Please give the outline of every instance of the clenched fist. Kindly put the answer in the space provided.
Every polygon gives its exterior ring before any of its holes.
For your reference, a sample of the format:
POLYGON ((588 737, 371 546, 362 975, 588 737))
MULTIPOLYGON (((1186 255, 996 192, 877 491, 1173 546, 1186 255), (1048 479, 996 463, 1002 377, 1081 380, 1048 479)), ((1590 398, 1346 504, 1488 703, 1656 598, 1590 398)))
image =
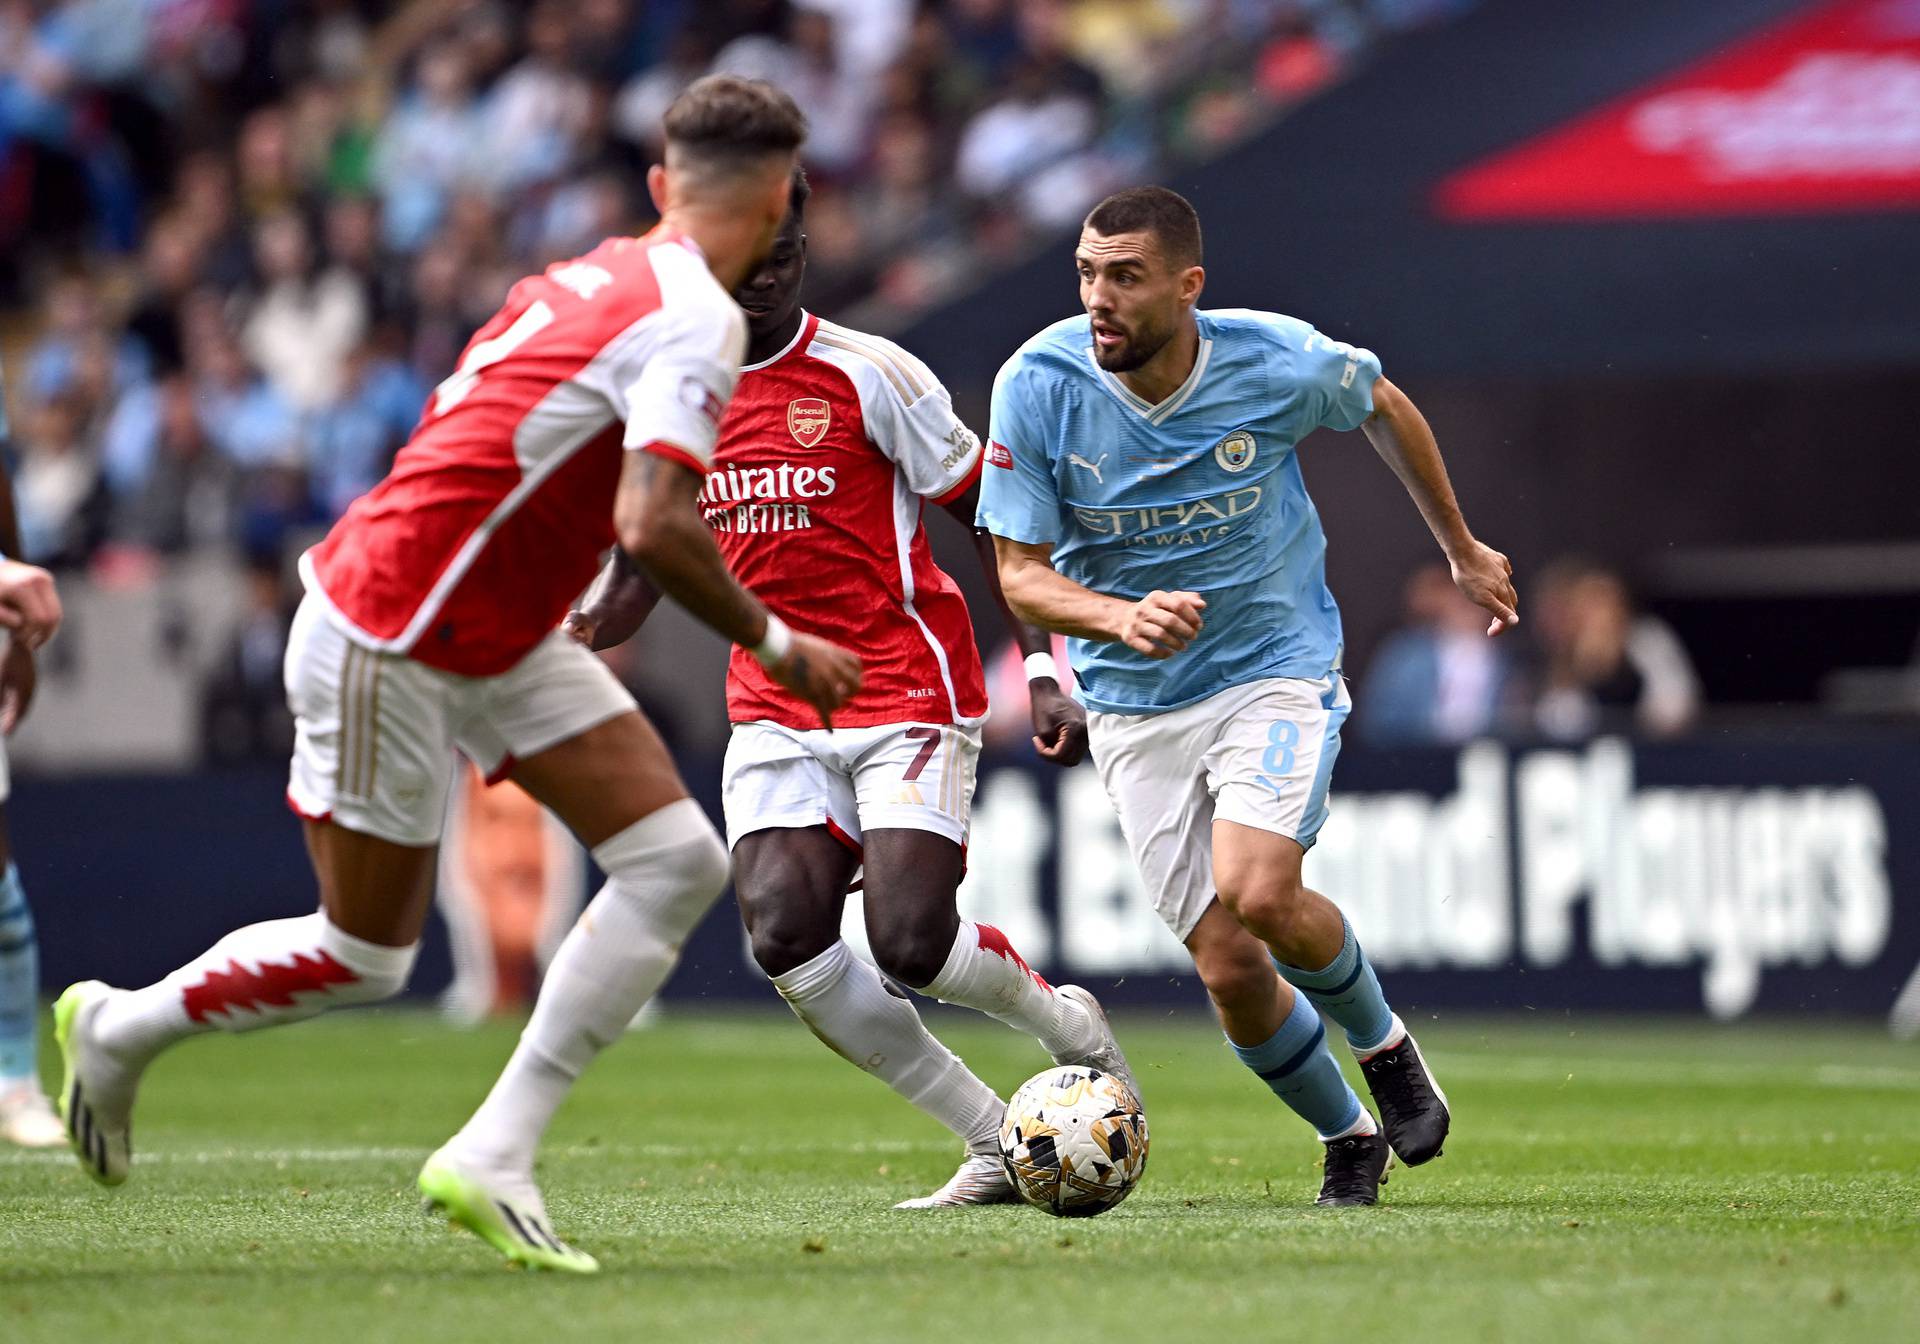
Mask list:
POLYGON ((1150 658, 1164 660, 1185 649, 1203 628, 1202 614, 1208 604, 1199 594, 1187 591, 1169 592, 1155 590, 1131 606, 1121 627, 1121 641, 1130 648, 1150 658))

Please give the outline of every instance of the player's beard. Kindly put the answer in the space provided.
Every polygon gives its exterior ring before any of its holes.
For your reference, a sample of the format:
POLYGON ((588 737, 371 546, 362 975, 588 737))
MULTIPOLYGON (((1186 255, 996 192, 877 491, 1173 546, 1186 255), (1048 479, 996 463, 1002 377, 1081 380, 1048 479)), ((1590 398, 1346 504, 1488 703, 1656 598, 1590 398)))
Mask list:
POLYGON ((1095 343, 1095 360, 1104 371, 1117 373, 1134 371, 1155 357, 1172 338, 1173 330, 1170 324, 1164 328, 1136 327, 1129 331, 1121 344, 1112 350, 1103 349, 1095 343))

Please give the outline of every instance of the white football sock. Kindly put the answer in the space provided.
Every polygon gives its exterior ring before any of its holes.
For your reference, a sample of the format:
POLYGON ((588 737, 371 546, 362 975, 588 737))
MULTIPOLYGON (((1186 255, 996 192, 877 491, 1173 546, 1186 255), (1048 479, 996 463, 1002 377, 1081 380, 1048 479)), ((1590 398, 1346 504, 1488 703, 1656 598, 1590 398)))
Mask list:
POLYGON ((654 812, 594 849, 592 855, 609 879, 568 934, 549 967, 533 1013, 508 1064, 484 1102, 449 1145, 460 1157, 499 1171, 526 1175, 549 1121, 586 1064, 622 1034, 672 972, 684 942, 722 893, 731 871, 727 851, 697 803, 684 798, 654 812))
POLYGON ((1043 978, 1035 975, 997 927, 963 920, 948 958, 938 976, 921 991, 952 1004, 973 1008, 1036 1037, 1051 1056, 1073 1056, 1091 1047, 1098 1031, 1087 1010, 1069 1000, 1060 998, 1043 978))
POLYGON ((929 1033, 912 1003, 891 989, 875 967, 855 956, 845 942, 836 942, 818 957, 773 979, 773 983, 798 1017, 835 1052, 886 1083, 897 1093, 960 1137, 972 1151, 995 1147, 1005 1103, 956 1056, 929 1033))
POLYGON ((112 993, 95 1013, 92 1030, 98 1045, 130 1067, 142 1068, 165 1047, 185 1037, 215 1030, 241 1032, 302 1020, 333 1008, 379 1001, 398 993, 407 982, 419 945, 401 948, 378 945, 345 933, 319 911, 306 916, 254 924, 231 932, 203 954, 150 987, 112 993))
POLYGON ((1404 1042, 1408 1034, 1404 1024, 1397 1014, 1393 1014, 1387 1034, 1379 1043, 1363 1050, 1357 1047, 1351 1047, 1356 1059, 1363 1062, 1388 1050, 1395 1048, 1404 1042))

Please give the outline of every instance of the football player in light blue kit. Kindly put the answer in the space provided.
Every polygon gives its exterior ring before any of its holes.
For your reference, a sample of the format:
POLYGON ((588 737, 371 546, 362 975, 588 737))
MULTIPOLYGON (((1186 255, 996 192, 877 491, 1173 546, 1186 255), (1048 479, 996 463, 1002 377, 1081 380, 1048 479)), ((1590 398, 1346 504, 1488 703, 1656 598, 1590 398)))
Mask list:
POLYGON ((1368 352, 1326 338, 1304 322, 1264 311, 1196 308, 1204 281, 1199 221, 1188 201, 1152 186, 1115 194, 1089 214, 1075 255, 1085 315, 1054 324, 1024 344, 997 376, 978 522, 995 536, 1004 595, 1022 620, 1068 634, 1096 763, 1156 909, 1189 949, 1236 1054, 1327 1143, 1321 1205, 1374 1204, 1391 1149, 1411 1166, 1438 1156, 1451 1120, 1446 1101, 1336 906, 1301 883, 1301 863, 1325 816, 1327 787, 1349 701, 1341 674, 1341 619, 1324 579, 1324 538, 1294 448, 1314 428, 1362 429, 1413 497, 1466 595, 1491 613, 1490 637, 1518 623, 1510 564, 1467 530, 1429 425, 1368 352), (1379 1108, 1383 1130, 1347 1084, 1327 1046, 1317 1006, 1343 1029, 1379 1108))

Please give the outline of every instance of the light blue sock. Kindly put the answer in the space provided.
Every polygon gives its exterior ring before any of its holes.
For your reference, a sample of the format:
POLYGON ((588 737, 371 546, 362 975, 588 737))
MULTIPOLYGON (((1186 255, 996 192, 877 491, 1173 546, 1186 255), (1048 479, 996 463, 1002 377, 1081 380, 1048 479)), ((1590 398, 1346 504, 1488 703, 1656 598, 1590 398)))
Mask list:
POLYGON ((37 1079, 37 1061, 39 996, 36 930, 15 865, 9 862, 0 878, 0 1080, 37 1079))
POLYGON ((1343 945, 1331 964, 1314 972, 1275 961, 1282 976, 1343 1028, 1351 1047, 1362 1055, 1381 1047, 1392 1033, 1393 1016, 1372 967, 1343 916, 1343 945))
POLYGON ((1324 1026, 1305 994, 1296 994, 1291 1012, 1271 1039, 1251 1048, 1228 1042, 1242 1063, 1258 1075, 1283 1102, 1311 1125, 1323 1141, 1345 1134, 1360 1122, 1364 1109, 1326 1045, 1324 1026))

